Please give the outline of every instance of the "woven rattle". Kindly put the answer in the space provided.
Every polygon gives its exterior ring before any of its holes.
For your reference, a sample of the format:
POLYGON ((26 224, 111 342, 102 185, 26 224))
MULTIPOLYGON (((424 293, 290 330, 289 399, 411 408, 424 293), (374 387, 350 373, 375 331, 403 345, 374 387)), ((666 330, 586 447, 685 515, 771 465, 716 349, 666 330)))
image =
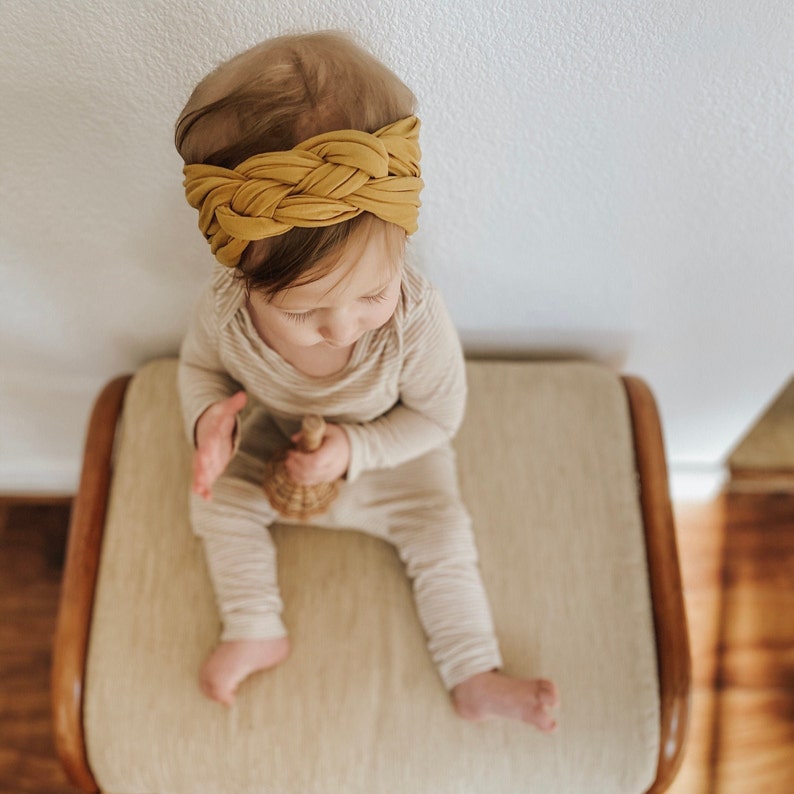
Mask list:
MULTIPOLYGON (((297 483, 288 476, 284 463, 288 449, 279 451, 266 465, 263 488, 272 506, 280 513, 286 517, 302 520, 324 512, 336 496, 338 489, 338 482, 324 483, 308 486, 297 483)), ((321 446, 326 427, 324 419, 318 415, 306 415, 303 420, 301 430, 302 434, 298 449, 304 452, 313 452, 321 446)))

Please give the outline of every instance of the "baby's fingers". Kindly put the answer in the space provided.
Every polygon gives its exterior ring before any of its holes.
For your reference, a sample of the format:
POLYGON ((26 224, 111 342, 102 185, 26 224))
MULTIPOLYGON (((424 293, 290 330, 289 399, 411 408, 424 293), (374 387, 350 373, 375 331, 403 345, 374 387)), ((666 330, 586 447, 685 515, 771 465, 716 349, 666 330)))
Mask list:
POLYGON ((220 402, 219 405, 223 407, 223 412, 232 416, 233 416, 240 412, 245 406, 247 402, 247 396, 246 392, 241 390, 237 392, 233 395, 220 402))
POLYGON ((306 455, 294 450, 288 452, 284 461, 284 467, 291 480, 299 484, 304 485, 310 484, 306 480, 307 473, 305 464, 303 459, 306 455))
POLYGON ((204 472, 194 466, 193 480, 192 485, 192 492, 197 495, 206 500, 210 500, 212 495, 211 491, 211 487, 207 478, 204 472))
POLYGON ((194 485, 193 489, 193 493, 197 495, 201 498, 206 501, 212 501, 212 492, 210 488, 196 486, 194 485))
POLYGON ((206 449, 199 449, 194 453, 193 462, 193 492, 205 499, 211 499, 212 495, 211 487, 221 472, 216 456, 206 449))
POLYGON ((321 474, 322 464, 317 458, 316 453, 305 453, 295 450, 291 450, 287 455, 285 462, 285 468, 290 478, 295 482, 302 485, 309 486, 318 484, 323 481, 321 474))
POLYGON ((208 501, 212 499, 212 493, 211 488, 204 479, 198 477, 194 477, 192 488, 192 492, 203 499, 208 501))

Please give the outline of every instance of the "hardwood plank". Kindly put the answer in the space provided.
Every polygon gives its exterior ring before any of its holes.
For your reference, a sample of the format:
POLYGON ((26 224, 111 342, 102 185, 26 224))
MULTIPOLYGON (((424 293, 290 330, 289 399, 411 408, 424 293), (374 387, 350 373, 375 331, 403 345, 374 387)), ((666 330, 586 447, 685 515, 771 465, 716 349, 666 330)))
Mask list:
POLYGON ((748 689, 759 689, 776 688, 789 693, 794 693, 794 649, 790 643, 785 644, 773 645, 768 648, 736 648, 729 645, 724 651, 721 660, 721 679, 720 684, 721 688, 740 687, 748 689))
POLYGON ((718 649, 720 634, 719 617, 721 606, 721 596, 718 589, 707 591, 685 591, 685 599, 693 664, 692 673, 694 687, 714 688, 718 675, 718 649))
POLYGON ((721 626, 720 616, 723 608, 723 593, 722 588, 725 539, 725 503, 721 498, 707 504, 689 504, 677 505, 675 511, 684 593, 692 656, 693 683, 696 688, 713 688, 718 676, 718 648, 720 644, 721 626))
POLYGON ((767 794, 783 794, 794 791, 794 693, 780 690, 753 690, 731 687, 721 693, 718 699, 717 723, 720 727, 717 738, 716 749, 719 761, 716 768, 715 783, 718 794, 747 794, 752 791, 767 794))
POLYGON ((671 790, 674 794, 725 794, 744 793, 785 794, 794 790, 794 581, 794 497, 786 492, 729 491, 709 505, 680 507, 677 518, 685 594, 693 651, 693 673, 696 684, 695 705, 688 745, 681 771, 671 790))
POLYGON ((686 592, 690 592, 702 590, 711 591, 719 589, 723 575, 727 504, 722 496, 707 503, 683 503, 675 506, 675 519, 680 552, 680 561, 683 585, 686 592))
POLYGON ((0 648, 0 794, 67 794, 73 791, 56 756, 53 738, 49 686, 51 651, 70 504, 29 504, 0 501, 0 648))
POLYGON ((794 792, 794 498, 785 492, 755 493, 734 491, 726 494, 727 512, 718 678, 716 684, 718 695, 715 725, 715 790, 722 794, 737 794, 748 791, 771 792, 794 792))

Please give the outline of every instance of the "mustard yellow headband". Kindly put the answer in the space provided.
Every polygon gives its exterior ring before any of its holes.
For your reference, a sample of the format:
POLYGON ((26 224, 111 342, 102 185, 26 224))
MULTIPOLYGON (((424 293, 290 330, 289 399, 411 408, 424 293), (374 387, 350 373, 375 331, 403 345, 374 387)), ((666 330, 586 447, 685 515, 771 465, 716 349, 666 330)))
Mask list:
POLYGON ((340 130, 312 137, 291 150, 265 153, 250 157, 233 169, 201 164, 186 165, 183 170, 185 191, 188 203, 199 211, 199 226, 217 259, 227 267, 235 267, 249 242, 283 234, 295 227, 322 227, 346 221, 366 211, 402 227, 410 234, 416 231, 420 192, 424 184, 420 177, 419 118, 410 116, 371 133, 354 130, 340 130))

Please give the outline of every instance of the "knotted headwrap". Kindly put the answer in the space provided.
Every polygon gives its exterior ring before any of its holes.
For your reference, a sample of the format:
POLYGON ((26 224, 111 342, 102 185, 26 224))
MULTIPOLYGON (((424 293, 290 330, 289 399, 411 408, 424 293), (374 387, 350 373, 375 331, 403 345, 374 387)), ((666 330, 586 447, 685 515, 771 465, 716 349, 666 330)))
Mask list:
POLYGON ((232 169, 202 164, 186 164, 184 185, 188 203, 199 211, 199 226, 217 259, 227 267, 235 267, 249 242, 283 234, 295 227, 322 227, 346 221, 366 211, 402 227, 410 234, 416 231, 420 192, 424 184, 420 177, 419 118, 410 116, 371 133, 354 130, 339 130, 312 137, 290 150, 254 155, 232 169))

